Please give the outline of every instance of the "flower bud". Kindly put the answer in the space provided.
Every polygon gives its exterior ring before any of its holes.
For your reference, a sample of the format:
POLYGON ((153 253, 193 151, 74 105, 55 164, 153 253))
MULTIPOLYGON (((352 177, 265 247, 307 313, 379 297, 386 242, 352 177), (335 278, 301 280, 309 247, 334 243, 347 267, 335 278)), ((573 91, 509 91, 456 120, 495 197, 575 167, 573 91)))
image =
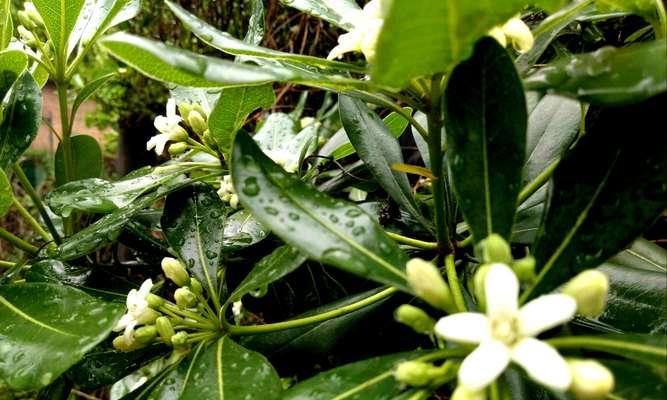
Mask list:
POLYGON ((162 269, 166 277, 171 280, 180 287, 187 286, 190 282, 190 277, 187 271, 183 265, 179 260, 169 257, 164 257, 161 263, 162 269))
POLYGON ((32 2, 24 2, 24 9, 26 14, 35 24, 40 26, 44 25, 44 21, 40 14, 32 2))
POLYGON ((239 199, 238 195, 234 193, 230 196, 229 201, 230 207, 234 208, 232 209, 237 209, 239 205, 239 199))
POLYGON ((146 296, 146 300, 148 303, 149 307, 156 309, 163 305, 165 302, 165 300, 159 296, 156 295, 152 293, 150 293, 146 296))
POLYGON ((26 28, 32 30, 36 28, 37 28, 37 26, 35 22, 29 17, 28 13, 24 10, 21 10, 17 12, 18 21, 20 22, 21 26, 22 25, 26 28))
POLYGON ((181 287, 176 290, 174 294, 174 297, 177 305, 182 308, 190 308, 196 305, 198 301, 196 296, 189 289, 185 287, 181 287))
POLYGON ((177 106, 180 116, 185 119, 193 109, 193 108, 192 104, 186 102, 182 102, 177 105, 177 106))
POLYGON ((136 349, 139 347, 134 340, 128 341, 125 336, 120 335, 112 340, 112 346, 117 350, 123 352, 128 352, 136 349))
POLYGON ((482 258, 485 263, 501 263, 509 265, 512 263, 513 259, 510 246, 500 235, 492 233, 478 245, 482 252, 482 258))
POLYGON ((435 265, 422 259, 416 258, 409 260, 406 266, 407 278, 408 283, 418 297, 435 307, 451 313, 455 312, 456 308, 453 302, 450 290, 439 271, 435 265))
POLYGON ((171 344, 171 338, 175 333, 170 321, 167 317, 163 316, 156 319, 155 324, 157 331, 161 339, 167 344, 171 344))
POLYGON ((613 390, 614 384, 614 377, 610 370, 595 360, 574 360, 568 362, 572 375, 572 382, 570 389, 578 400, 593 400, 604 399, 613 390))
POLYGON ((204 118, 206 121, 208 113, 203 107, 200 103, 194 103, 192 106, 194 111, 196 111, 200 113, 204 118))
POLYGON ((175 142, 182 142, 186 141, 189 137, 188 133, 185 130, 182 126, 178 125, 178 126, 173 127, 169 133, 169 140, 175 142))
POLYGON ((134 337, 136 341, 142 344, 146 344, 152 341, 157 335, 157 328, 153 325, 148 325, 136 329, 134 333, 134 337))
POLYGON ((178 333, 174 334, 171 338, 171 342, 173 347, 178 348, 186 347, 188 343, 187 341, 188 337, 188 336, 187 332, 183 331, 179 331, 178 333))
POLYGON ((536 261, 532 254, 521 259, 515 261, 510 265, 520 281, 525 282, 532 282, 535 278, 535 271, 536 261))
POLYGON ((187 144, 183 142, 176 142, 178 143, 174 143, 169 146, 168 151, 171 156, 177 156, 184 153, 188 148, 187 144))
POLYGON ((150 308, 146 308, 137 319, 138 324, 151 324, 155 322, 155 321, 160 315, 158 312, 150 308))
POLYGON ((196 110, 192 110, 187 116, 188 125, 192 128, 195 133, 200 136, 204 134, 204 133, 208 128, 206 121, 204 117, 200 112, 196 110))
POLYGON ((198 295, 202 295, 203 291, 203 288, 200 282, 195 278, 191 278, 190 281, 189 287, 194 294, 198 295))
POLYGON ((395 319, 399 322, 408 326, 418 333, 427 334, 433 332, 435 321, 425 312, 419 308, 408 304, 403 304, 397 308, 395 315, 395 319))
POLYGON ((486 302, 485 281, 486 275, 490 267, 490 264, 484 264, 479 267, 474 276, 473 280, 475 297, 477 298, 478 302, 478 306, 480 310, 485 310, 486 306, 486 302))
POLYGON ((534 43, 534 38, 530 29, 520 18, 516 17, 506 22, 503 26, 502 29, 506 37, 512 44, 516 50, 522 53, 526 52, 531 49, 534 43))
POLYGON ((402 383, 412 386, 427 386, 431 381, 431 376, 430 371, 434 366, 431 364, 419 361, 405 361, 407 362, 400 363, 394 372, 395 379, 402 383))
POLYGON ((35 37, 32 32, 31 32, 23 26, 19 25, 17 28, 19 35, 24 43, 29 46, 32 47, 36 46, 37 42, 36 38, 35 37))
POLYGON ((597 270, 590 269, 582 272, 567 282, 563 288, 562 292, 572 297, 576 300, 578 313, 584 316, 591 317, 597 316, 603 312, 605 307, 609 286, 608 278, 605 274, 597 270))
POLYGON ((455 390, 452 395, 451 400, 486 400, 486 393, 484 389, 480 390, 474 391, 463 386, 459 385, 455 390))

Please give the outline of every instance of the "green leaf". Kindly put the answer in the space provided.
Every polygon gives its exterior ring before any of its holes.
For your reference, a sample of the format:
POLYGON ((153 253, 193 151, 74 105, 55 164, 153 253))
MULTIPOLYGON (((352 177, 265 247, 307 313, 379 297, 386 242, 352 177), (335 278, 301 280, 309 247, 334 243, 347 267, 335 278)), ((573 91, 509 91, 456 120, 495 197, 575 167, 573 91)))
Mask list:
POLYGON ((534 287, 523 294, 522 301, 552 290, 580 271, 597 266, 628 245, 641 234, 664 209, 667 202, 667 159, 664 155, 664 150, 667 146, 667 136, 659 133, 667 98, 666 93, 639 104, 617 108, 592 108, 588 110, 586 135, 582 137, 576 147, 566 155, 554 173, 548 210, 539 232, 534 252, 537 262, 538 278, 534 287))
POLYGON ((611 360, 602 360, 603 364, 611 370, 614 376, 615 386, 614 384, 613 396, 607 396, 611 398, 627 400, 663 400, 664 395, 667 391, 667 382, 663 374, 658 370, 634 363, 611 360))
POLYGON ((0 285, 0 361, 0 376, 12 387, 19 390, 34 389, 45 386, 52 382, 107 336, 124 310, 120 305, 100 301, 77 289, 62 285, 43 283, 0 285))
MULTIPOLYGON (((100 177, 102 172, 102 151, 97 141, 94 137, 86 135, 76 135, 71 137, 71 146, 74 165, 73 180, 80 180, 100 177)), ((54 161, 55 165, 56 186, 60 186, 67 182, 65 175, 65 161, 62 147, 59 145, 56 152, 54 161)))
POLYGON ((170 245, 180 256, 185 263, 187 267, 208 291, 210 297, 217 301, 219 287, 218 270, 222 262, 222 252, 224 233, 224 205, 213 188, 204 184, 196 184, 167 196, 161 223, 164 233, 170 245))
POLYGON ((353 26, 346 17, 351 14, 355 14, 361 10, 354 0, 281 0, 282 4, 292 7, 344 29, 349 30, 353 28, 353 26))
POLYGON ((313 123, 298 131, 297 121, 289 115, 284 113, 272 113, 268 117, 257 133, 253 137, 265 154, 278 158, 281 165, 288 171, 296 171, 301 165, 301 160, 314 152, 316 147, 320 128, 319 123, 313 123))
POLYGON ((238 301, 246 294, 256 290, 267 286, 271 283, 283 277, 297 269, 306 261, 307 257, 297 250, 287 244, 277 248, 271 253, 260 260, 229 297, 227 303, 238 301))
POLYGON ((635 44, 619 49, 604 47, 592 53, 576 55, 545 66, 524 80, 525 87, 529 90, 548 90, 594 104, 609 105, 618 105, 638 102, 663 92, 667 91, 667 58, 663 57, 667 50, 667 40, 663 39, 649 42, 635 44))
POLYGON ((219 399, 251 399, 263 400, 280 399, 282 390, 279 376, 263 355, 248 350, 237 344, 226 335, 207 347, 203 343, 194 348, 188 357, 179 363, 177 367, 157 379, 153 385, 147 384, 138 389, 126 398, 130 399, 167 399, 176 398, 180 400, 219 399))
POLYGON ((4 170, 0 169, 0 218, 4 216, 10 208, 12 206, 14 197, 12 188, 10 182, 5 174, 4 170))
POLYGON ((449 148, 447 157, 459 205, 476 241, 482 240, 493 232, 509 239, 514 217, 517 197, 521 187, 521 170, 524 163, 527 119, 526 103, 521 82, 511 59, 506 51, 494 39, 484 38, 477 43, 472 57, 455 68, 450 77, 446 92, 446 132, 449 148))
POLYGON ((372 66, 372 77, 375 82, 391 87, 402 88, 413 78, 447 71, 471 53, 474 43, 496 25, 503 23, 522 9, 527 2, 519 0, 510 0, 489 2, 469 1, 449 1, 415 0, 413 1, 394 1, 385 20, 377 45, 377 54, 372 66))
POLYGON ((228 160, 236 132, 243 127, 248 116, 256 109, 270 107, 276 99, 271 85, 233 88, 224 89, 219 98, 209 117, 208 125, 212 136, 220 149, 225 156, 228 160))
POLYGON ((29 72, 23 72, 14 84, 8 97, 4 111, 4 118, 0 124, 0 169, 5 169, 16 161, 30 145, 36 136, 41 123, 42 101, 41 91, 29 72))
POLYGON ((224 222, 224 227, 223 250, 228 253, 248 247, 258 243, 263 240, 269 235, 270 231, 265 227, 246 209, 242 209, 232 214, 228 215, 224 222))
POLYGON ((130 19, 137 15, 140 9, 140 0, 85 0, 85 3, 70 37, 68 45, 68 54, 72 52, 77 46, 81 47, 88 43, 93 43, 110 28, 130 19))
POLYGON ((341 70, 350 70, 348 69, 361 70, 353 65, 317 57, 289 53, 262 47, 234 37, 230 33, 219 31, 214 27, 190 13, 179 5, 168 0, 166 3, 172 11, 188 30, 192 31, 200 40, 213 47, 226 53, 237 56, 250 56, 264 59, 277 60, 280 65, 284 67, 289 67, 290 63, 301 68, 309 68, 316 67, 324 69, 341 70))
POLYGON ((406 174, 392 169, 393 164, 402 164, 404 161, 400 145, 397 140, 378 116, 366 106, 363 101, 345 96, 339 96, 339 107, 341 120, 351 144, 352 144, 377 181, 390 196, 395 201, 417 219, 425 226, 431 225, 422 215, 412 194, 412 190, 406 174))
POLYGON ((286 172, 262 153, 256 143, 246 133, 239 133, 236 138, 232 161, 232 177, 241 202, 254 214, 257 219, 285 241, 311 258, 372 280, 396 286, 403 290, 407 290, 404 270, 407 257, 372 218, 355 205, 326 196, 286 172))
MULTIPOLYGON (((28 58, 24 52, 17 50, 8 50, 4 51, 0 51, 0 110, 4 111, 4 101, 7 94, 18 78, 25 70, 28 66, 28 58)), ((3 112, 0 112, 0 123, 3 119, 3 112)))
POLYGON ((263 40, 265 27, 264 20, 264 7, 263 0, 251 0, 251 7, 250 16, 248 24, 248 29, 244 38, 243 42, 253 45, 259 45, 263 40))
POLYGON ((664 367, 664 362, 667 357, 667 339, 664 335, 658 336, 650 335, 628 334, 607 334, 609 335, 585 336, 577 336, 567 337, 563 336, 548 340, 546 342, 559 349, 592 350, 620 356, 640 363, 664 367))
POLYGON ((610 259, 609 262, 634 268, 663 273, 667 270, 667 250, 652 242, 642 238, 639 238, 633 242, 631 246, 610 259))
POLYGON ((0 15, 3 17, 0 17, 0 50, 4 50, 8 46, 13 35, 13 24, 10 10, 11 2, 10 0, 0 0, 0 15))
POLYGON ((100 88, 105 85, 108 81, 116 75, 116 73, 109 73, 98 78, 90 82, 80 90, 72 104, 71 116, 76 116, 78 110, 82 103, 84 102, 91 96, 100 88))
POLYGON ((84 5, 84 0, 34 0, 33 2, 44 21, 49 36, 53 42, 56 54, 60 57, 66 57, 65 52, 67 48, 68 39, 74 28, 80 13, 84 5))

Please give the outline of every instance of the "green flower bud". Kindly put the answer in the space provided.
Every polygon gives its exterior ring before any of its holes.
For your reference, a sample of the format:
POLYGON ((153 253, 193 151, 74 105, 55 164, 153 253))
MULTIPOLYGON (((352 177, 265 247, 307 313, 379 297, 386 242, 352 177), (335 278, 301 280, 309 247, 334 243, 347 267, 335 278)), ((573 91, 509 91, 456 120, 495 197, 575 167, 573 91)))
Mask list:
POLYGON ((19 35, 24 43, 29 46, 32 47, 36 46, 37 42, 36 38, 32 32, 31 32, 22 25, 19 25, 17 28, 19 35))
POLYGON ((399 364, 394 372, 395 379, 402 383, 412 386, 419 386, 438 385, 444 382, 450 374, 451 369, 446 363, 439 367, 429 363, 418 361, 407 361, 399 364))
POLYGON ((154 310, 149 308, 141 314, 141 316, 136 320, 140 324, 151 324, 155 322, 155 320, 161 315, 156 311, 154 310))
POLYGON ((184 153, 188 148, 188 144, 184 142, 176 142, 178 143, 174 143, 169 146, 168 151, 171 156, 177 156, 184 153))
POLYGON ((167 317, 163 316, 156 319, 155 324, 157 331, 161 339, 167 344, 171 344, 171 338, 175 333, 170 321, 167 317))
POLYGON ((40 26, 44 25, 44 21, 32 2, 25 2, 24 5, 24 9, 27 16, 29 18, 37 25, 40 26))
POLYGON ((484 284, 486 275, 490 267, 490 264, 484 264, 479 267, 474 276, 473 280, 475 297, 477 298, 480 310, 485 310, 486 306, 486 297, 485 286, 484 284))
POLYGON ((453 302, 450 290, 439 271, 435 265, 422 259, 416 258, 409 260, 406 266, 407 278, 408 283, 418 297, 435 307, 451 313, 455 312, 456 308, 453 302))
POLYGON ((121 335, 113 339, 112 346, 117 350, 123 352, 127 352, 132 351, 140 347, 134 340, 128 342, 125 337, 121 335))
POLYGON ((606 398, 609 393, 611 393, 614 387, 614 377, 610 370, 595 360, 574 360, 568 362, 572 375, 572 383, 570 389, 578 400, 596 400, 606 398))
POLYGON ((187 133, 183 127, 179 125, 179 126, 174 127, 169 133, 169 140, 175 142, 182 142, 186 141, 189 137, 188 133, 187 133))
POLYGON ((134 333, 134 337, 136 341, 143 344, 147 344, 157 337, 157 328, 153 325, 148 325, 136 329, 134 333))
POLYGON ((203 116, 206 121, 207 118, 207 113, 200 103, 194 103, 193 106, 193 110, 198 112, 203 116))
POLYGON ((176 303, 179 307, 186 308, 190 308, 196 305, 198 301, 196 296, 189 289, 185 287, 181 287, 175 291, 174 296, 176 303))
POLYGON ((189 125, 197 135, 202 136, 208 128, 205 117, 197 110, 193 110, 187 115, 187 120, 189 125))
POLYGON ((186 102, 182 102, 177 105, 177 106, 180 116, 185 119, 193 109, 193 108, 192 104, 186 102))
POLYGON ((163 305, 165 302, 165 300, 159 296, 156 295, 152 293, 149 293, 146 298, 147 301, 149 305, 149 307, 156 309, 163 305))
POLYGON ((33 21, 25 10, 21 10, 17 12, 17 16, 20 23, 22 25, 31 30, 37 28, 37 24, 33 21))
POLYGON ((174 348, 182 348, 187 346, 188 344, 187 342, 188 336, 187 332, 183 331, 179 331, 178 333, 174 334, 171 338, 171 342, 174 348))
POLYGON ((590 269, 582 272, 567 282, 563 288, 562 292, 574 298, 577 303, 577 310, 579 314, 589 317, 594 317, 600 314, 604 311, 609 287, 608 277, 603 273, 597 270, 590 269))
POLYGON ((499 234, 492 234, 480 242, 478 246, 481 250, 484 263, 501 263, 509 265, 511 264, 513 259, 510 246, 499 234))
POLYGON ((521 259, 515 261, 510 265, 520 281, 525 282, 532 282, 535 278, 535 271, 536 261, 532 254, 521 259))
POLYGON ((180 287, 187 286, 190 282, 190 277, 187 271, 183 265, 179 260, 170 257, 166 257, 162 259, 161 265, 162 269, 166 277, 171 280, 180 287))
POLYGON ((435 324, 435 320, 431 318, 428 314, 419 308, 408 304, 405 304, 398 307, 395 313, 395 318, 397 321, 410 327, 418 333, 427 334, 432 333, 435 324))
POLYGON ((486 400, 486 393, 484 389, 476 391, 471 390, 463 386, 459 385, 455 390, 452 395, 451 400, 486 400))
POLYGON ((203 288, 200 282, 195 278, 191 278, 189 287, 194 294, 198 295, 202 295, 203 291, 203 288))

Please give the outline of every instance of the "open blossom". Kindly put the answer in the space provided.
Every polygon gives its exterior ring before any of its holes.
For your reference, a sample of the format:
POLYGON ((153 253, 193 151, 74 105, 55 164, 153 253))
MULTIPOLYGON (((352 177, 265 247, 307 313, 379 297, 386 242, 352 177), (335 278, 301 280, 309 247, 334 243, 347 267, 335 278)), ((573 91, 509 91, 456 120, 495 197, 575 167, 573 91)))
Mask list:
POLYGON ((517 16, 512 18, 502 25, 494 27, 488 34, 499 42, 502 46, 506 47, 509 42, 518 52, 523 53, 531 49, 534 43, 534 38, 529 27, 517 16))
POLYGON ((155 318, 156 312, 150 308, 147 299, 153 285, 151 279, 147 279, 141 285, 139 290, 131 289, 126 299, 127 313, 123 315, 116 325, 113 330, 117 332, 123 330, 126 343, 132 342, 132 332, 137 325, 149 323, 155 318))
POLYGON ((570 369, 561 355, 550 345, 534 337, 540 333, 571 320, 576 312, 576 302, 572 297, 562 294, 550 294, 539 297, 519 308, 518 304, 519 284, 518 279, 510 267, 504 264, 491 264, 483 285, 486 293, 487 310, 486 315, 472 312, 458 313, 441 318, 436 325, 435 330, 438 335, 445 339, 461 343, 480 345, 466 357, 462 363, 458 373, 459 384, 469 390, 474 391, 484 388, 498 377, 512 361, 523 367, 532 379, 549 388, 562 391, 567 390, 572 381, 570 369))
POLYGON ((167 101, 166 112, 166 116, 161 115, 155 118, 154 123, 155 128, 161 133, 152 137, 151 137, 147 143, 147 150, 150 150, 154 148, 157 155, 161 155, 163 153, 168 141, 176 141, 184 139, 188 135, 180 124, 182 119, 176 112, 176 104, 175 99, 171 98, 167 101))
POLYGON ((330 59, 340 58, 344 53, 356 51, 362 52, 369 62, 374 59, 376 45, 386 14, 388 4, 387 0, 372 0, 364 6, 363 10, 348 15, 344 17, 344 21, 353 25, 353 29, 346 33, 339 36, 338 41, 338 45, 331 50, 327 58, 330 59))

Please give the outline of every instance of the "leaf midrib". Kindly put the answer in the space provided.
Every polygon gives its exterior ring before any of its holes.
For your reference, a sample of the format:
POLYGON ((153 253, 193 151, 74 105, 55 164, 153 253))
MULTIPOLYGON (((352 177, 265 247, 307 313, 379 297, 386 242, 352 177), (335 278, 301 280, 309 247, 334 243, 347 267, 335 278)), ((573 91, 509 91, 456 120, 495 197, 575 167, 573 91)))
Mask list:
POLYGON ((70 333, 62 331, 58 329, 40 321, 32 317, 26 313, 21 310, 3 296, 0 294, 0 303, 6 307, 11 311, 25 320, 30 322, 35 325, 39 326, 43 328, 57 333, 64 336, 71 336, 76 337, 77 335, 70 333))

